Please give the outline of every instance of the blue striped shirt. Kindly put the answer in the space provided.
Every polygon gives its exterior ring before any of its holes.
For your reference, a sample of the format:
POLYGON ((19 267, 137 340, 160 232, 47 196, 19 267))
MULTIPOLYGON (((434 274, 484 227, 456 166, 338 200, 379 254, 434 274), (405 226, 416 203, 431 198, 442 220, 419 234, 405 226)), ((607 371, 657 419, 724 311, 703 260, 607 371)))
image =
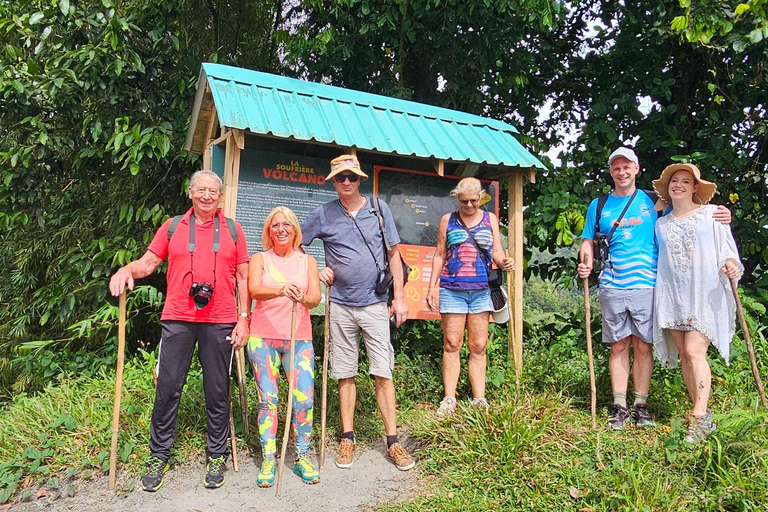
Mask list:
MULTIPOLYGON (((658 249, 655 241, 654 226, 658 214, 653 209, 653 202, 643 190, 639 190, 610 240, 610 263, 606 263, 600 277, 599 287, 604 288, 637 289, 654 288, 657 268, 658 249)), ((621 198, 610 193, 602 211, 599 223, 599 231, 604 234, 608 234, 632 195, 621 198)), ((589 203, 582 238, 593 239, 598 198, 589 203)))

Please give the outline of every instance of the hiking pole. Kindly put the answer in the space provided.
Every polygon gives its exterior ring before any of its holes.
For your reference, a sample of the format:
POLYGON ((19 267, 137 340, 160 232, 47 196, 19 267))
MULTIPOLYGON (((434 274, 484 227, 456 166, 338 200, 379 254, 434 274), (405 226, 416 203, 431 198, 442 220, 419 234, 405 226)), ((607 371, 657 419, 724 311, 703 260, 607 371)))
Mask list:
POLYGON ((276 493, 276 497, 280 498, 280 492, 282 480, 282 476, 285 463, 285 457, 292 416, 292 404, 295 369, 294 359, 295 355, 295 327, 296 319, 297 303, 295 300, 292 308, 291 325, 289 367, 289 382, 287 402, 287 408, 281 451, 277 480, 276 493))
POLYGON ((321 417, 321 433, 319 463, 319 469, 321 472, 324 470, 326 435, 326 428, 327 408, 328 392, 327 388, 328 384, 328 367, 329 353, 330 331, 329 315, 330 309, 330 296, 331 286, 329 285, 326 289, 325 324, 324 325, 324 348, 322 372, 322 394, 321 417))
POLYGON ((229 414, 230 436, 232 453, 233 469, 235 472, 239 472, 239 467, 237 454, 236 445, 237 440, 235 432, 233 415, 232 404, 231 391, 230 394, 229 401, 230 409, 229 414))
POLYGON ((246 387, 243 364, 244 357, 243 354, 243 348, 235 349, 235 360, 237 372, 237 380, 239 389, 239 393, 241 413, 241 418, 243 423, 244 435, 248 436, 249 432, 249 428, 247 414, 247 404, 246 387))
MULTIPOLYGON (((592 428, 596 430, 596 389, 592 342, 591 325, 591 308, 589 296, 589 277, 583 279, 586 329, 588 358, 590 375, 591 407, 591 414, 592 428)), ((588 261, 588 256, 583 253, 583 263, 586 265, 588 261)))
POLYGON ((768 402, 764 391, 762 382, 757 365, 753 346, 744 314, 741 301, 737 289, 737 285, 734 278, 730 278, 730 282, 732 290, 737 307, 738 314, 742 330, 743 336, 747 346, 752 372, 755 379, 762 406, 768 409, 768 402))
POLYGON ((118 342, 116 378, 112 425, 112 433, 110 453, 109 489, 114 489, 116 482, 116 454, 118 441, 119 425, 119 419, 121 399, 124 363, 126 320, 126 303, 127 291, 124 289, 119 298, 118 342))

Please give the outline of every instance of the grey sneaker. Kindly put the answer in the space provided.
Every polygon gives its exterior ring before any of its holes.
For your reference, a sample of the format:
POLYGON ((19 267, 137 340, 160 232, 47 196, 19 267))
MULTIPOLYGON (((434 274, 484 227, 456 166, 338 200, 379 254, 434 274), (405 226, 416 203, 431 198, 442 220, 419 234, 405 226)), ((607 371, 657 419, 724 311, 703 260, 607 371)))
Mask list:
POLYGON ((712 433, 717 429, 716 424, 712 421, 713 413, 708 408, 706 414, 702 416, 698 416, 691 414, 688 417, 688 421, 687 434, 684 441, 691 444, 696 444, 703 441, 712 433))
POLYGON ((625 424, 630 420, 630 414, 628 408, 621 406, 617 404, 611 404, 611 411, 607 423, 613 430, 621 430, 625 424))
POLYGON ((472 403, 473 406, 480 409, 483 409, 484 411, 488 411, 489 407, 489 405, 485 398, 481 397, 477 398, 473 398, 472 403))
POLYGON ((167 462, 157 457, 152 456, 147 466, 147 471, 141 482, 143 491, 154 492, 158 490, 162 487, 164 473, 167 472, 170 466, 167 462))
POLYGON ((223 473, 226 469, 226 460, 223 456, 215 457, 211 457, 209 456, 207 461, 206 468, 207 471, 204 480, 204 486, 209 489, 215 489, 221 487, 224 483, 224 478, 223 473))
POLYGON ((658 426, 653 420, 648 408, 648 404, 635 404, 633 408, 633 415, 635 424, 637 428, 652 428, 658 426))
POLYGON ((457 402, 455 397, 445 396, 442 400, 436 412, 436 417, 438 421, 442 421, 446 419, 450 416, 456 411, 457 407, 457 402))

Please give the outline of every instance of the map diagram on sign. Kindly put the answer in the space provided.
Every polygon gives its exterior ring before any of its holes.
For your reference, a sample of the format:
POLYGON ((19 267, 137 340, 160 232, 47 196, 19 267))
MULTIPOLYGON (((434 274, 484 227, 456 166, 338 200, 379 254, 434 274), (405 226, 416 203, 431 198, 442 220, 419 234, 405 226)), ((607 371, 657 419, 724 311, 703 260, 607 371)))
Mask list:
MULTIPOLYGON (((453 179, 432 174, 378 167, 376 171, 378 194, 389 206, 393 214, 402 244, 435 247, 437 240, 437 230, 440 219, 443 215, 458 209, 458 200, 449 196, 450 192, 458 183, 459 177, 453 179)), ((491 199, 481 207, 486 210, 497 213, 498 193, 498 183, 483 180, 483 187, 491 199)))

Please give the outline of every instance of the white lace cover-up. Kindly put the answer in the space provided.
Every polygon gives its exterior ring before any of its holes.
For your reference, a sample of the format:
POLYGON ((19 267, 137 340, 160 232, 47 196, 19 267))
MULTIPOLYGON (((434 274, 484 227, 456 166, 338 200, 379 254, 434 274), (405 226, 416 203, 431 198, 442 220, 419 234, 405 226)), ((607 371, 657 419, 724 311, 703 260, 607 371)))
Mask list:
POLYGON ((656 221, 655 232, 659 248, 657 278, 655 287, 654 336, 654 350, 660 362, 670 368, 676 368, 679 354, 669 330, 699 331, 717 348, 728 365, 730 356, 730 344, 735 332, 736 307, 729 280, 721 270, 728 258, 734 258, 743 272, 737 248, 729 227, 714 220, 711 214, 718 208, 713 205, 704 205, 687 217, 679 218, 669 214, 656 221))

